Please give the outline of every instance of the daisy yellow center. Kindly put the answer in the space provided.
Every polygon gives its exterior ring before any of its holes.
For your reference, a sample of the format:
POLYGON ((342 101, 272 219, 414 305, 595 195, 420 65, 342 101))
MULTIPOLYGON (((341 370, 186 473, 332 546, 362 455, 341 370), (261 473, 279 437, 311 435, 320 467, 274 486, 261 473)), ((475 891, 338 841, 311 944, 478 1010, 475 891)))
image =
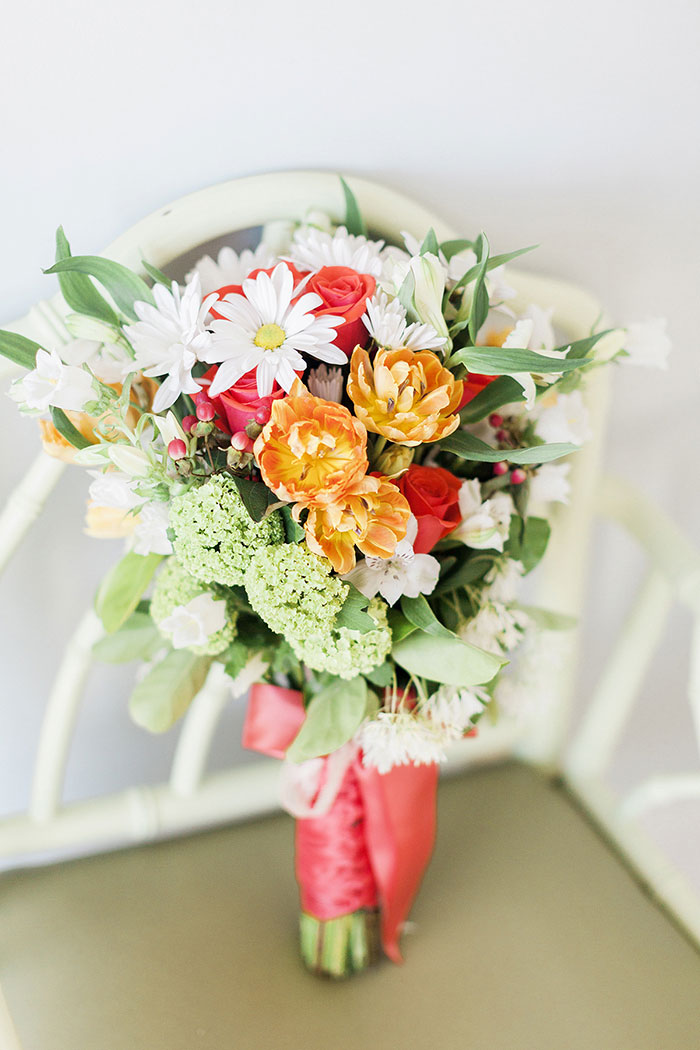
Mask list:
POLYGON ((259 328, 254 339, 255 345, 266 350, 273 350, 282 345, 286 337, 285 331, 278 325, 273 323, 263 325, 259 328))

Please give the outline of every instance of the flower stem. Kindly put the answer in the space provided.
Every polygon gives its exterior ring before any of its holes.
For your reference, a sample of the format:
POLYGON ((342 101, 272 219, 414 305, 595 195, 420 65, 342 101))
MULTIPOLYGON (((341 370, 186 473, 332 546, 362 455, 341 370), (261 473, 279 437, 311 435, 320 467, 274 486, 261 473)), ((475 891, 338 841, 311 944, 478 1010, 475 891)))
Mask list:
POLYGON ((379 914, 377 910, 363 909, 325 921, 303 912, 300 917, 300 943, 302 959, 309 970, 319 976, 341 979, 363 970, 375 962, 379 955, 379 914))

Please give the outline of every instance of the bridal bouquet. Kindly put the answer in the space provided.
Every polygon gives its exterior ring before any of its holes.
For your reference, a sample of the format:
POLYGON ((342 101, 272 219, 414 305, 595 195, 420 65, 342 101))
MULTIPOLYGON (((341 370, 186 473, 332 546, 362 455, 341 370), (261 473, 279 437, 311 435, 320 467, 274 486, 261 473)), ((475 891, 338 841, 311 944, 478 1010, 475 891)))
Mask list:
POLYGON ((231 678, 236 696, 251 688, 243 739, 246 746, 284 760, 281 792, 296 819, 302 957, 313 971, 340 977, 368 965, 380 943, 391 958, 400 959, 398 937, 433 846, 437 768, 449 744, 476 733, 480 718, 496 717, 505 665, 524 637, 542 626, 567 626, 553 614, 518 603, 521 578, 533 570, 547 549, 552 504, 568 500, 569 459, 590 434, 580 388, 590 370, 613 358, 664 359, 668 344, 661 325, 634 326, 561 343, 546 308, 518 301, 504 268, 521 251, 492 255, 487 237, 439 242, 432 229, 398 247, 369 236, 350 188, 344 185, 347 210, 343 226, 315 212, 289 230, 286 242, 201 259, 181 286, 144 261, 140 275, 104 257, 72 256, 63 230, 58 230, 56 265, 73 341, 46 348, 10 331, 0 333, 0 351, 27 371, 10 389, 23 412, 37 415, 46 452, 89 468, 88 534, 126 539, 126 551, 99 588, 95 606, 106 632, 95 651, 103 660, 140 660, 144 664, 129 703, 134 720, 152 731, 165 731, 183 715, 217 661, 231 678))

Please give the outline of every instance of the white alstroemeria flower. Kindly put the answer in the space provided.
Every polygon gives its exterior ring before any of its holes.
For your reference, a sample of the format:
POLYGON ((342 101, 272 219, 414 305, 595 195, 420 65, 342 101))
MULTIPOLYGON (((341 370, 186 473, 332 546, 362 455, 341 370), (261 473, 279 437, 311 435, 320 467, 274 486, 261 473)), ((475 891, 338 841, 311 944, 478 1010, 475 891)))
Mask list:
POLYGON ((90 475, 94 478, 89 487, 89 498, 94 505, 126 510, 130 510, 139 505, 141 499, 135 492, 133 486, 133 479, 128 475, 119 471, 111 470, 104 472, 90 470, 90 475))
POLYGON ((187 437, 179 421, 173 412, 169 411, 165 417, 155 416, 154 421, 166 448, 166 450, 172 440, 180 440, 187 444, 187 437))
POLYGON ((581 445, 592 436, 589 420, 589 414, 580 391, 575 391, 569 394, 558 394, 554 403, 543 408, 535 424, 536 433, 544 442, 565 442, 581 445))
POLYGON ((142 450, 133 446, 115 443, 110 445, 108 449, 108 455, 111 462, 122 472, 132 477, 145 477, 150 473, 151 462, 147 454, 142 450))
POLYGON ((666 332, 667 322, 666 318, 657 318, 642 322, 636 322, 627 326, 623 348, 628 356, 622 356, 621 360, 625 363, 647 367, 658 368, 664 370, 668 368, 668 357, 672 344, 666 332))
POLYGON ((352 583, 366 598, 373 598, 378 592, 392 607, 402 595, 415 599, 420 594, 431 594, 435 587, 440 573, 440 564, 436 558, 428 554, 415 554, 413 547, 417 533, 417 521, 412 515, 408 520, 406 537, 397 544, 394 554, 386 559, 370 556, 359 562, 343 579, 352 583))
POLYGON ((509 558, 497 560, 484 578, 488 588, 485 593, 487 600, 495 602, 512 603, 518 596, 524 571, 524 566, 520 561, 509 558))
POLYGON ((259 268, 268 268, 274 265, 276 259, 267 244, 262 243, 252 250, 247 248, 238 253, 233 248, 226 246, 219 251, 215 262, 208 254, 200 258, 186 276, 186 283, 191 282, 197 274, 201 284, 202 294, 206 295, 228 285, 240 285, 250 272, 259 268))
POLYGON ((510 519, 514 510, 512 498, 507 493, 498 492, 482 503, 480 483, 474 479, 463 482, 459 495, 459 502, 462 521, 450 534, 451 538, 455 538, 474 549, 494 549, 502 552, 510 527, 510 519))
POLYGON ((210 637, 226 625, 226 602, 222 599, 217 599, 208 593, 202 593, 184 605, 177 606, 170 615, 159 622, 159 629, 168 636, 174 649, 179 649, 205 645, 210 637))
MULTIPOLYGON (((542 352, 551 356, 556 344, 556 339, 552 322, 553 308, 544 309, 536 304, 530 304, 523 313, 522 318, 533 322, 529 340, 525 348, 538 352, 542 352)), ((559 356, 564 356, 562 351, 559 356)))
POLYGON ((215 296, 202 297, 199 275, 195 275, 182 293, 177 283, 173 282, 170 292, 160 283, 152 288, 156 306, 141 302, 134 302, 134 310, 139 318, 138 322, 124 327, 125 333, 133 347, 136 357, 134 366, 150 377, 168 376, 156 392, 152 410, 157 413, 169 408, 182 393, 193 394, 201 389, 192 375, 192 368, 198 360, 206 360, 204 354, 211 342, 211 335, 203 325, 215 296))
POLYGON ((209 389, 210 395, 215 396, 231 387, 243 374, 255 369, 259 396, 270 396, 275 381, 288 392, 297 377, 295 373, 307 367, 301 352, 328 363, 344 364, 348 361, 345 353, 333 344, 335 328, 343 323, 343 318, 325 315, 316 318, 311 311, 322 304, 321 297, 313 293, 303 294, 292 303, 295 292, 292 272, 285 263, 279 263, 271 275, 260 273, 255 279, 243 281, 243 295, 231 294, 216 305, 217 312, 225 319, 214 321, 210 326, 213 332, 211 345, 204 354, 204 361, 220 364, 209 389))
POLYGON ((509 652, 521 642, 524 631, 530 622, 525 613, 517 609, 510 608, 504 603, 490 601, 483 605, 476 615, 459 629, 457 633, 463 641, 497 655, 509 652))
POLYGON ((363 766, 376 767, 380 774, 388 773, 394 766, 431 764, 447 760, 444 747, 460 735, 437 725, 433 725, 426 719, 421 719, 408 712, 379 711, 375 719, 366 723, 359 731, 358 741, 363 753, 363 766))
POLYGON ((448 332, 442 309, 442 303, 447 275, 446 270, 439 258, 430 252, 411 258, 410 267, 414 280, 413 302, 417 315, 423 323, 428 324, 440 335, 447 339, 448 332))
POLYGON ((150 501, 141 506, 132 537, 132 549, 136 554, 144 556, 150 554, 169 555, 173 553, 172 544, 167 534, 169 523, 169 503, 150 501))
POLYGON ((34 412, 46 412, 51 406, 70 411, 81 411, 87 403, 96 399, 92 375, 83 368, 64 363, 55 350, 38 349, 36 355, 36 367, 11 385, 10 396, 22 406, 34 412))
POLYGON ((127 373, 134 371, 134 362, 124 346, 88 338, 77 338, 62 348, 63 359, 67 364, 78 367, 86 364, 93 374, 104 383, 111 384, 121 383, 127 373))
POLYGON ((490 305, 496 306, 508 300, 513 298, 517 295, 517 291, 508 284, 506 276, 506 270, 505 266, 498 266, 487 272, 486 283, 490 305))
MULTIPOLYGON (((530 316, 517 321, 515 326, 503 343, 503 349, 527 349, 536 353, 556 358, 564 358, 569 349, 555 351, 547 348, 543 343, 543 336, 548 338, 548 334, 543 316, 530 316)), ((532 373, 519 373, 512 376, 522 387, 525 394, 525 408, 529 411, 535 406, 536 388, 532 373)), ((536 373, 549 382, 558 377, 558 373, 548 375, 544 373, 536 373)), ((552 343, 554 338, 552 333, 552 343)))
POLYGON ((536 503, 560 502, 566 504, 569 500, 571 486, 568 477, 571 465, 567 463, 548 463, 539 466, 530 481, 530 499, 536 503))
MULTIPOLYGON (((446 272, 447 282, 454 283, 458 281, 477 263, 477 257, 474 251, 470 249, 465 249, 453 255, 449 261, 440 249, 438 257, 446 272)), ((408 252, 411 257, 419 255, 423 243, 407 231, 402 231, 402 236, 408 252)))
POLYGON ((450 685, 441 685, 435 693, 431 695, 421 709, 421 713, 429 717, 431 721, 446 728, 456 730, 461 734, 472 726, 474 718, 482 713, 490 698, 486 690, 476 687, 467 688, 450 685))
POLYGON ((345 378, 343 370, 337 367, 329 367, 323 363, 310 371, 307 380, 307 386, 310 392, 315 396, 325 400, 341 403, 345 384, 345 378))
POLYGON ((444 346, 447 338, 438 335, 432 325, 418 323, 406 324, 406 311, 397 298, 390 299, 385 292, 380 290, 374 297, 366 302, 366 312, 362 318, 363 323, 379 346, 391 349, 407 348, 415 351, 429 349, 438 349, 444 346))
POLYGON ((385 242, 372 240, 360 235, 351 235, 344 226, 339 226, 333 234, 324 231, 312 226, 303 226, 295 232, 289 256, 290 260, 300 272, 315 271, 328 266, 344 266, 361 273, 379 277, 382 269, 380 254, 385 242))

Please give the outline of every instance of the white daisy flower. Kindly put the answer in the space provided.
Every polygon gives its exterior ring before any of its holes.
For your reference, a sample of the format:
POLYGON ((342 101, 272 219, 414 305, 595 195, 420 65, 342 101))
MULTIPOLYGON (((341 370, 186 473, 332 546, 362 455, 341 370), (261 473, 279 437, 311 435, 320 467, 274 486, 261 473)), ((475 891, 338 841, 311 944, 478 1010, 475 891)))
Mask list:
POLYGON ((643 322, 636 322, 627 326, 627 333, 623 348, 628 356, 620 358, 625 363, 647 367, 653 367, 666 370, 668 366, 668 358, 671 348, 671 342, 666 332, 667 322, 665 318, 657 318, 643 322))
POLYGON ((83 368, 68 364, 64 364, 56 351, 40 349, 36 352, 35 368, 13 384, 10 389, 10 396, 24 408, 34 412, 45 412, 52 406, 68 411, 81 411, 87 402, 95 400, 96 396, 93 386, 93 376, 83 368))
POLYGON ((436 724, 448 729, 463 733, 473 725, 474 718, 482 713, 490 698, 486 691, 477 687, 466 688, 449 685, 441 685, 435 693, 431 695, 421 709, 423 714, 436 724))
POLYGON ((196 262, 192 270, 187 273, 185 282, 190 283, 198 274, 204 295, 228 285, 240 285, 250 272, 259 268, 268 268, 275 264, 275 258, 268 245, 261 243, 254 249, 244 249, 239 253, 229 246, 221 248, 215 261, 209 255, 205 255, 196 262))
POLYGON ((533 475, 530 482, 530 497, 533 502, 545 503, 554 502, 568 503, 571 489, 568 477, 570 470, 570 463, 548 463, 540 466, 533 475))
POLYGON ((135 553, 143 556, 151 554, 169 555, 173 553, 172 544, 167 534, 169 523, 169 504, 162 502, 151 501, 146 503, 140 508, 132 538, 132 548, 135 553))
POLYGON ((359 562, 353 570, 341 578, 350 582, 367 598, 373 598, 378 592, 392 607, 402 595, 415 599, 420 594, 430 594, 436 586, 440 570, 439 560, 428 554, 415 554, 413 547, 417 533, 417 521, 412 515, 407 523, 406 537, 397 544, 394 554, 386 559, 370 556, 359 562))
POLYGON ((222 599, 216 599, 211 594, 202 593, 184 605, 177 606, 170 615, 159 622, 159 629, 169 636, 173 649, 179 649, 206 645, 208 638, 226 625, 226 602, 222 599))
POLYGON ((459 502, 462 521, 450 535, 473 549, 493 549, 502 551, 510 529, 510 519, 514 509, 512 499, 508 493, 498 492, 482 503, 480 483, 475 479, 464 481, 460 489, 459 502))
POLYGON ((337 367, 331 367, 321 364, 309 372, 307 383, 309 391, 315 396, 325 400, 341 403, 345 384, 345 378, 343 370, 337 367))
POLYGON ((589 414, 580 391, 575 391, 569 394, 559 394, 553 404, 546 407, 541 411, 535 425, 537 435, 545 442, 569 442, 579 446, 591 438, 592 434, 589 422, 589 414))
POLYGON ((313 293, 303 294, 292 303, 295 292, 293 274, 284 262, 277 264, 271 276, 262 272, 254 280, 246 279, 243 283, 243 293, 226 296, 215 308, 224 320, 216 320, 210 325, 213 332, 211 344, 204 353, 204 360, 219 367, 209 389, 212 397, 230 388, 241 376, 252 370, 256 371, 258 395, 270 396, 275 380, 286 392, 290 390, 298 372, 306 369, 302 352, 328 363, 345 364, 347 360, 345 353, 333 344, 335 328, 343 323, 343 318, 326 315, 317 318, 310 311, 322 304, 321 298, 313 293))
POLYGON ((432 325, 415 323, 406 325, 406 311, 397 298, 391 298, 381 289, 373 298, 366 303, 366 312, 361 319, 378 346, 391 349, 407 348, 415 351, 429 349, 439 349, 445 345, 447 338, 438 335, 432 325))
POLYGON ((457 734, 440 726, 434 726, 408 712, 398 712, 380 711, 374 719, 363 726, 358 733, 358 741, 363 752, 363 765, 376 768, 381 775, 387 773, 397 765, 417 765, 438 763, 446 760, 445 746, 457 738, 457 734))
POLYGON ((210 345, 211 336, 204 326, 204 321, 215 296, 202 297, 199 275, 195 275, 182 292, 175 281, 169 292, 161 283, 153 287, 155 306, 142 302, 134 302, 134 309, 140 321, 126 326, 124 330, 136 353, 134 366, 150 377, 167 376, 155 395, 152 411, 157 413, 169 408, 182 393, 193 394, 201 389, 192 375, 192 369, 196 362, 204 359, 203 354, 210 345))
POLYGON ((303 226, 295 232, 293 243, 289 255, 290 259, 300 271, 315 271, 327 266, 343 266, 353 269, 357 272, 379 277, 382 271, 380 254, 385 242, 372 240, 362 235, 351 235, 344 226, 339 226, 333 234, 324 231, 312 226, 303 226))

